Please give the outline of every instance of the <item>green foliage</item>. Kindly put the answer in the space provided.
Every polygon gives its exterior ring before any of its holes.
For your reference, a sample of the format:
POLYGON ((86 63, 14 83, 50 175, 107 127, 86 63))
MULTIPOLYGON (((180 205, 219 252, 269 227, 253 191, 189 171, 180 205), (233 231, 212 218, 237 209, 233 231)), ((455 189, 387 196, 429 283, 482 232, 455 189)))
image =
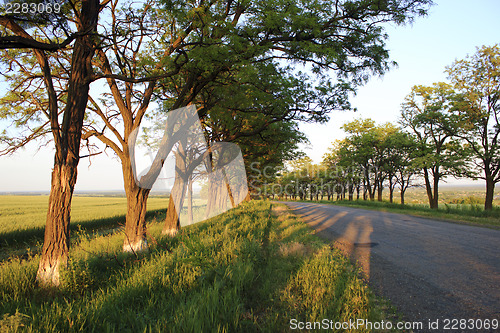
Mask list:
POLYGON ((470 158, 471 152, 468 146, 463 144, 456 136, 459 131, 459 123, 453 112, 454 102, 459 98, 450 84, 439 82, 429 86, 414 86, 402 105, 400 123, 414 134, 418 145, 414 159, 414 164, 423 171, 423 176, 428 193, 430 208, 437 208, 438 202, 438 187, 441 180, 448 176, 467 176, 471 177, 475 176, 475 170, 471 168, 470 158))
POLYGON ((485 46, 478 48, 476 53, 461 60, 457 60, 450 66, 446 70, 455 88, 459 94, 459 98, 455 103, 454 114, 459 125, 457 136, 468 143, 468 147, 474 157, 472 160, 476 167, 483 174, 478 177, 486 180, 487 186, 485 209, 491 209, 494 193, 494 184, 500 182, 500 145, 499 141, 500 133, 500 48, 498 44, 489 47, 485 46))

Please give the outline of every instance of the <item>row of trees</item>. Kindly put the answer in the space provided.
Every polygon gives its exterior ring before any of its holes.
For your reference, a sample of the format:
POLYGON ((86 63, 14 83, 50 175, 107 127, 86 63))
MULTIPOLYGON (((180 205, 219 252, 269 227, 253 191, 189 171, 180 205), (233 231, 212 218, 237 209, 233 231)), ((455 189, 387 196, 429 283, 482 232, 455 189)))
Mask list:
MULTIPOLYGON (((140 186, 156 180, 167 155, 175 146, 182 151, 182 145, 177 136, 185 127, 172 127, 162 134, 161 147, 147 173, 137 179, 134 156, 135 136, 146 118, 164 124, 171 110, 195 104, 207 143, 226 141, 240 144, 246 163, 257 160, 264 165, 279 165, 282 158, 288 157, 303 137, 297 130, 297 121, 325 121, 331 110, 350 108, 346 95, 373 74, 383 74, 389 67, 388 52, 385 48, 382 24, 386 22, 404 23, 425 12, 429 0, 300 1, 278 0, 271 1, 195 0, 191 1, 155 0, 119 4, 118 0, 71 0, 62 2, 61 12, 21 13, 1 13, 0 21, 1 72, 11 87, 2 99, 0 115, 19 129, 1 132, 2 152, 8 154, 34 140, 47 140, 55 145, 55 156, 44 243, 37 278, 40 283, 58 285, 59 267, 66 262, 69 248, 70 207, 80 158, 100 153, 95 148, 111 148, 121 161, 127 202, 124 249, 144 249, 146 245, 145 215, 150 186, 140 186), (293 63, 302 63, 313 70, 308 77, 288 66, 293 63)), ((164 231, 171 233, 180 227, 171 197, 164 231)), ((185 181, 176 175, 174 186, 184 191, 185 181)))
POLYGON ((267 186, 266 191, 275 194, 300 198, 326 196, 330 199, 336 192, 337 198, 347 198, 359 197, 382 200, 383 189, 388 188, 391 203, 395 188, 399 187, 402 204, 408 187, 424 183, 431 209, 438 207, 439 183, 448 176, 484 179, 486 184, 485 199, 485 210, 492 210, 495 184, 500 181, 500 104, 500 47, 495 45, 490 47, 484 46, 473 55, 455 62, 446 69, 451 83, 438 82, 430 86, 414 86, 402 105, 399 127, 389 123, 378 125, 371 119, 355 120, 346 124, 342 127, 347 135, 345 139, 335 142, 329 153, 325 155, 321 165, 315 166, 307 159, 292 163, 292 171, 284 174, 274 186, 267 186))

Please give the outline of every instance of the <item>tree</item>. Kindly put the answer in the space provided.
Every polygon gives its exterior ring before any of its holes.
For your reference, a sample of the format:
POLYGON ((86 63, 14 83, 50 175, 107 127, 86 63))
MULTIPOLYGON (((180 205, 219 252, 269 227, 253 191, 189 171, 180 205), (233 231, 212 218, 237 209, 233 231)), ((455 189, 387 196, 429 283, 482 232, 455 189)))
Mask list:
POLYGON ((467 170, 467 159, 468 153, 457 139, 452 138, 458 129, 457 121, 451 112, 456 94, 449 84, 439 82, 430 87, 424 86, 414 86, 410 94, 406 97, 402 107, 400 123, 415 135, 418 145, 418 153, 414 161, 422 171, 430 208, 438 209, 439 182, 447 176, 463 176, 467 170))
MULTIPOLYGON (((83 0, 76 3, 67 4, 62 14, 68 13, 68 16, 42 15, 38 18, 9 15, 0 15, 0 25, 4 28, 0 37, 0 49, 28 49, 35 57, 40 71, 38 75, 42 78, 48 102, 43 108, 52 134, 55 148, 55 155, 44 240, 38 272, 37 279, 42 285, 59 285, 59 267, 66 262, 69 249, 69 231, 71 200, 77 176, 77 168, 80 157, 80 142, 84 116, 88 98, 89 85, 92 74, 91 61, 95 51, 92 33, 96 32, 99 12, 107 3, 99 4, 99 0, 83 0), (68 85, 65 105, 63 110, 59 110, 58 99, 54 85, 48 53, 60 50, 68 46, 71 46, 71 60, 68 75, 68 85), (74 22, 74 32, 69 34, 71 22, 74 22), (62 122, 58 119, 62 113, 62 122), (50 20, 42 23, 43 19, 50 20)), ((4 135, 2 141, 7 143, 6 152, 11 152, 40 135, 35 130, 32 134, 20 140, 13 140, 4 135)), ((5 60, 14 67, 19 64, 14 60, 5 60)))
POLYGON ((500 48, 498 44, 490 47, 486 46, 478 48, 476 53, 461 60, 457 60, 450 66, 446 70, 456 90, 461 94, 460 99, 456 104, 455 112, 460 122, 460 130, 456 135, 463 139, 469 144, 475 158, 474 163, 476 167, 482 170, 483 176, 479 176, 486 181, 485 210, 492 210, 495 184, 500 182, 500 145, 499 141, 500 129, 500 48))
MULTIPOLYGON (((193 82, 192 86, 195 92, 200 92, 208 87, 198 82, 199 75, 207 75, 214 83, 216 75, 218 80, 230 78, 235 68, 239 71, 251 64, 262 63, 275 68, 278 63, 271 63, 275 58, 290 62, 298 62, 310 66, 320 85, 316 89, 316 100, 325 102, 317 103, 319 107, 315 110, 307 106, 311 114, 324 115, 325 111, 345 104, 344 96, 357 85, 366 81, 371 74, 381 74, 389 68, 388 53, 383 44, 384 35, 380 23, 392 21, 400 24, 412 19, 416 15, 425 14, 425 6, 430 2, 426 0, 394 1, 372 1, 352 2, 348 1, 324 2, 278 0, 274 1, 257 1, 245 3, 223 2, 214 2, 213 7, 197 14, 202 17, 203 33, 193 43, 203 42, 204 47, 197 50, 207 60, 188 64, 184 69, 190 73, 184 77, 193 82), (225 21, 225 17, 230 17, 233 21, 225 21), (336 74, 336 78, 328 75, 332 72, 336 74)), ((190 91, 177 89, 178 82, 170 80, 165 86, 165 91, 170 95, 178 96, 190 91)), ((189 5, 183 2, 171 1, 181 13, 189 5)), ((292 107, 284 112, 295 113, 297 118, 305 116, 300 110, 292 107)), ((210 108, 203 105, 200 117, 202 121, 210 108)), ((295 71, 289 69, 288 72, 303 80, 295 71)), ((175 225, 175 221, 167 221, 165 225, 175 225)), ((257 136, 258 128, 251 131, 257 136)), ((262 67, 255 73, 262 73, 262 67)), ((279 88, 273 92, 283 92, 279 88)), ((313 104, 313 100, 303 102, 313 104)))
POLYGON ((349 154, 344 154, 353 162, 362 168, 364 175, 364 184, 371 200, 375 199, 375 193, 377 193, 377 200, 381 202, 385 179, 390 179, 390 187, 391 196, 394 189, 394 171, 390 161, 391 157, 390 152, 391 147, 390 136, 397 132, 397 128, 393 125, 389 123, 381 125, 376 125, 374 121, 370 119, 359 119, 344 124, 342 127, 348 134, 346 141, 351 148, 343 148, 350 150, 349 154))
MULTIPOLYGON (((151 58, 158 60, 149 64, 144 61, 144 50, 160 39, 165 32, 154 20, 155 9, 150 1, 140 4, 132 4, 119 9, 118 1, 106 1, 110 8, 110 19, 100 26, 99 34, 95 33, 90 41, 97 56, 85 66, 91 66, 92 72, 84 78, 88 83, 105 79, 109 88, 108 92, 104 89, 99 90, 100 96, 89 96, 88 89, 85 95, 88 112, 85 117, 85 125, 80 128, 79 133, 82 139, 87 141, 87 147, 92 147, 88 139, 96 138, 114 151, 121 161, 127 200, 127 211, 125 229, 124 251, 137 251, 145 248, 146 228, 145 222, 146 202, 150 189, 140 187, 135 173, 135 162, 133 158, 133 137, 149 107, 156 84, 160 78, 175 75, 187 60, 179 56, 179 47, 185 47, 181 42, 184 35, 182 31, 172 40, 172 44, 151 58)), ((36 129, 23 140, 12 141, 16 145, 7 149, 16 148, 49 132, 52 123, 39 120, 46 113, 45 106, 48 102, 41 98, 36 80, 38 73, 33 72, 29 57, 25 58, 15 57, 7 55, 7 59, 21 69, 20 73, 13 73, 12 87, 24 86, 21 94, 15 89, 3 100, 13 103, 24 119, 38 123, 36 129)), ((47 60, 52 66, 53 78, 57 92, 57 103, 62 107, 66 107, 68 102, 66 86, 70 83, 70 61, 64 49, 56 54, 47 55, 47 60)), ((147 175, 143 175, 148 181, 157 176, 162 162, 160 153, 154 162, 154 166, 147 175)), ((175 137, 169 137, 164 150, 175 144, 175 137)), ((14 119, 7 109, 6 116, 14 119)), ((28 124, 22 122, 23 127, 28 124)), ((79 117, 84 120, 83 114, 79 117)))
MULTIPOLYGON (((388 153, 388 162, 393 174, 395 178, 395 183, 399 184, 400 194, 400 201, 403 206, 405 203, 405 193, 408 188, 415 185, 414 183, 414 179, 418 172, 418 168, 415 164, 414 158, 418 147, 417 143, 414 137, 408 133, 400 130, 392 134, 388 139, 388 146, 390 147, 388 153)), ((392 191, 390 197, 390 202, 392 202, 392 191)))
MULTIPOLYGON (((135 165, 135 140, 143 120, 150 111, 152 102, 159 86, 159 81, 174 76, 182 76, 180 70, 188 61, 190 54, 186 39, 191 34, 196 34, 200 23, 195 14, 185 25, 169 31, 166 25, 169 21, 156 18, 164 11, 150 0, 140 4, 132 3, 119 9, 117 0, 111 0, 111 23, 103 28, 102 41, 103 45, 98 51, 94 66, 100 71, 93 79, 105 78, 108 88, 97 98, 91 98, 89 121, 93 125, 83 134, 86 139, 95 137, 114 151, 121 161, 124 184, 127 200, 127 210, 125 228, 124 251, 140 251, 147 248, 145 219, 148 197, 152 186, 159 174, 167 156, 183 134, 193 126, 194 116, 188 109, 181 109, 172 114, 163 130, 161 147, 157 146, 158 151, 147 173, 138 175, 135 165), (182 113, 189 114, 189 118, 183 118, 182 113), (159 43, 162 47, 156 48, 159 43), (170 37, 167 41, 166 34, 170 37)), ((174 108, 184 105, 182 100, 176 100, 174 108)), ((192 11, 203 9, 201 5, 192 7, 192 11)), ((176 20, 176 16, 168 16, 172 23, 176 20)))
MULTIPOLYGON (((88 100, 88 88, 91 81, 104 77, 110 87, 112 97, 124 115, 124 135, 113 133, 123 148, 134 129, 139 126, 154 93, 158 99, 175 97, 171 110, 190 105, 205 87, 231 74, 236 65, 240 69, 249 63, 278 59, 310 65, 320 84, 315 91, 324 93, 325 105, 319 106, 326 110, 343 104, 343 96, 371 75, 384 73, 390 65, 384 42, 386 37, 381 24, 385 22, 406 23, 418 15, 423 15, 430 0, 379 0, 322 2, 278 0, 242 3, 230 1, 167 1, 158 3, 151 15, 158 23, 156 32, 160 31, 161 38, 140 35, 143 30, 132 11, 118 25, 113 25, 107 30, 109 38, 95 35, 98 12, 111 1, 106 0, 100 6, 97 1, 84 0, 76 4, 69 2, 66 6, 74 11, 75 18, 66 22, 76 22, 76 32, 69 35, 63 21, 57 20, 59 36, 50 42, 40 42, 41 36, 53 36, 50 29, 38 33, 34 39, 15 23, 16 18, 2 16, 0 24, 11 31, 11 35, 1 37, 0 48, 34 48, 43 51, 35 52, 49 95, 48 101, 50 122, 37 128, 28 138, 36 138, 49 126, 54 133, 56 156, 51 201, 48 218, 56 228, 47 227, 47 236, 63 240, 62 250, 51 251, 49 246, 43 253, 56 253, 54 258, 65 258, 67 252, 69 213, 72 192, 75 182, 84 113, 88 100), (54 91, 50 66, 54 64, 60 65, 57 56, 49 60, 43 52, 60 50, 74 42, 70 71, 67 78, 69 87, 67 97, 57 95, 54 91), (146 40, 158 43, 139 54, 135 48, 146 40), (58 103, 64 103, 65 112, 60 130, 58 120, 58 103), (91 63, 96 47, 98 58, 94 63, 101 72, 93 76, 91 63), (163 67, 179 73, 178 77, 163 71, 156 76, 163 67), (337 73, 336 77, 329 77, 330 71, 337 73), (135 90, 132 84, 144 84, 135 90), (111 62, 105 51, 113 55, 111 62), (163 80, 159 91, 156 84, 163 80), (128 43, 126 51, 121 47, 128 43)), ((148 189, 138 190, 135 201, 128 204, 133 213, 127 223, 127 242, 142 248, 144 237, 144 214, 148 189)), ((114 149, 121 148, 107 139, 102 130, 113 131, 107 122, 115 116, 112 108, 98 114, 105 126, 100 130, 88 130, 84 138, 97 137, 114 149)), ((60 259, 48 261, 42 257, 40 275, 52 276, 56 284, 60 259)), ((156 156, 147 178, 152 181, 163 163, 161 154, 156 156)), ((130 179, 132 161, 125 155, 124 178, 130 179)), ((203 107, 197 112, 202 119, 209 109, 203 107)), ((100 105, 95 99, 91 107, 98 112, 100 105)), ((138 14, 149 12, 143 9, 138 14)))

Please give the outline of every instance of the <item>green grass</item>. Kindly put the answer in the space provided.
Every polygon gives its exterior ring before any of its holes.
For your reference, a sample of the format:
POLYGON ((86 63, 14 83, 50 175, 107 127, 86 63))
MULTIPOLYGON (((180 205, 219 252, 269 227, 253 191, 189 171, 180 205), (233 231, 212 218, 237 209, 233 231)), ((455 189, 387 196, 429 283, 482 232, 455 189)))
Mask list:
POLYGON ((403 205, 396 203, 373 201, 355 200, 353 201, 343 200, 337 201, 317 201, 323 203, 354 207, 368 209, 398 213, 444 220, 453 222, 457 222, 494 228, 500 228, 500 207, 496 207, 491 211, 485 211, 483 207, 479 205, 467 204, 440 204, 437 210, 431 209, 426 205, 418 204, 407 204, 403 205))
POLYGON ((387 318, 383 308, 370 292, 361 279, 359 273, 339 251, 324 243, 298 218, 285 212, 274 214, 268 201, 258 201, 244 204, 224 214, 203 222, 183 228, 175 239, 161 236, 161 216, 148 220, 148 227, 152 245, 149 252, 138 255, 120 253, 123 237, 120 233, 99 235, 81 231, 75 235, 69 264, 62 274, 62 284, 59 290, 39 289, 34 282, 39 257, 33 255, 26 260, 14 259, 0 263, 0 331, 53 332, 85 331, 90 332, 249 332, 257 331, 272 332, 289 331, 289 321, 293 318, 302 321, 313 321, 325 318, 338 321, 361 318, 377 321, 387 318))

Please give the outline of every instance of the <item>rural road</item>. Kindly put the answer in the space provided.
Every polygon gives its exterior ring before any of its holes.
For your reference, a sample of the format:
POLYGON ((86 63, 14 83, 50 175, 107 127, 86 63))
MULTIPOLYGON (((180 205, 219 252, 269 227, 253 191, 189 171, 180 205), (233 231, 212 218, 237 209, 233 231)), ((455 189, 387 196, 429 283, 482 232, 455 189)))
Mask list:
POLYGON ((376 292, 391 300, 407 320, 425 321, 438 319, 455 318, 461 319, 492 318, 500 319, 500 231, 484 228, 432 220, 405 215, 323 204, 291 202, 283 202, 296 214, 302 217, 319 235, 335 242, 336 246, 345 251, 360 264, 376 292))

